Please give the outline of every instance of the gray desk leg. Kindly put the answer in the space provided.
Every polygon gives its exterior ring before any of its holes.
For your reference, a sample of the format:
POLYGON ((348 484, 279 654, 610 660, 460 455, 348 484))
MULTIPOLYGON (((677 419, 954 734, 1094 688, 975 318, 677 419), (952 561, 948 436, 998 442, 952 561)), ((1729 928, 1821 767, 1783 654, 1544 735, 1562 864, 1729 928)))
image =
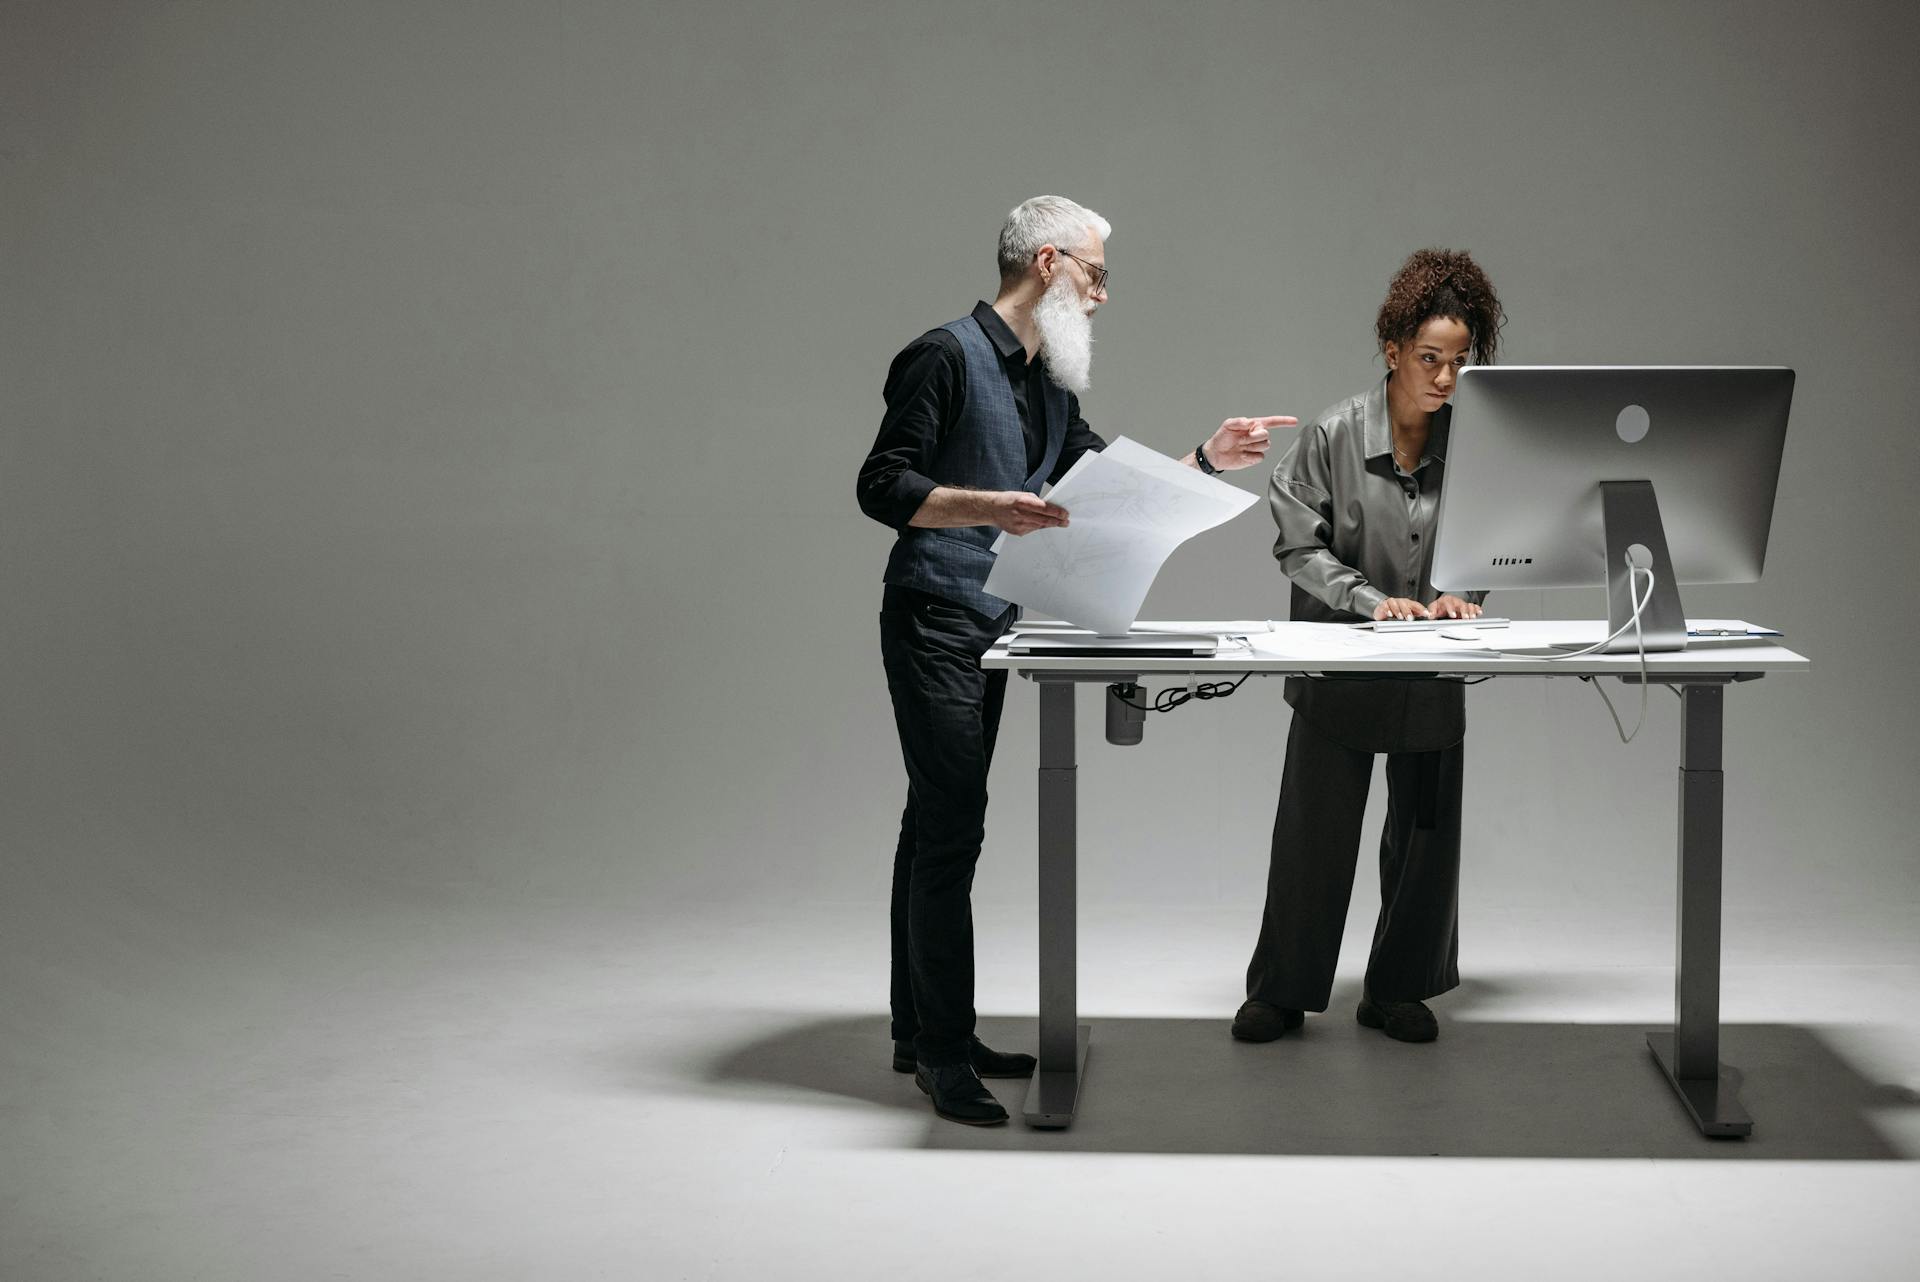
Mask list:
POLYGON ((1751 1134, 1752 1120, 1738 1102, 1734 1085, 1718 1059, 1720 978, 1724 783, 1722 756, 1724 684, 1688 684, 1681 686, 1683 712, 1679 795, 1675 1026, 1672 1033, 1649 1033, 1648 1045, 1702 1133, 1711 1137, 1743 1137, 1751 1134))
POLYGON ((1037 680, 1040 701, 1038 793, 1038 876, 1039 1064, 1029 1086, 1023 1111, 1026 1122, 1036 1128, 1061 1129, 1072 1123, 1086 1058, 1089 1029, 1077 1024, 1077 905, 1076 901, 1077 809, 1074 716, 1075 685, 1069 680, 1053 681, 1037 680))

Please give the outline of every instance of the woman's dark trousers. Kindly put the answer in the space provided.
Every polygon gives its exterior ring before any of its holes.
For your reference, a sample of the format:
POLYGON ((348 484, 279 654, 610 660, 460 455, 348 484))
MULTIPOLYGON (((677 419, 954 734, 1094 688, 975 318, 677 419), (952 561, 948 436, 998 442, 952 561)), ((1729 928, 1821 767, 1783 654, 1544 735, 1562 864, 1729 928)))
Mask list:
MULTIPOLYGON (((1292 719, 1272 840, 1266 902, 1260 934, 1248 972, 1247 996, 1281 1007, 1318 1012, 1327 1008, 1351 895, 1375 754, 1337 744, 1297 712, 1292 719)), ((1381 906, 1365 978, 1366 993, 1378 1002, 1423 1000, 1458 986, 1457 908, 1461 821, 1463 743, 1437 751, 1387 754, 1388 811, 1380 846, 1381 906)))

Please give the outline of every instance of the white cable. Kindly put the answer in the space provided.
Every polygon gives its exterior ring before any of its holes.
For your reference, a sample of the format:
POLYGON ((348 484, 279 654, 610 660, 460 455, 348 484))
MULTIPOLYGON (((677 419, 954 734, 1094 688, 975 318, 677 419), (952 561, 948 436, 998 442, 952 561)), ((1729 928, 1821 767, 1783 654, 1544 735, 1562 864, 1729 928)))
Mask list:
POLYGON ((1640 708, 1634 729, 1630 732, 1625 730, 1615 709, 1597 677, 1586 678, 1602 699, 1616 728, 1616 733, 1624 745, 1630 743, 1643 725, 1647 709, 1649 687, 1644 636, 1639 620, 1645 604, 1650 603, 1652 592, 1652 570, 1647 570, 1649 581, 1645 603, 1635 593, 1635 579, 1630 576, 1630 593, 1633 597, 1634 613, 1630 621, 1634 627, 1640 663, 1641 693, 1640 708))
POLYGON ((1555 661, 1583 657, 1604 649, 1631 627, 1635 634, 1640 667, 1642 695, 1638 719, 1632 732, 1626 731, 1597 677, 1582 677, 1593 685, 1605 704, 1622 743, 1630 743, 1644 723, 1647 704, 1648 683, 1647 654, 1641 621, 1645 608, 1650 605, 1654 589, 1655 577, 1653 569, 1634 566, 1629 559, 1629 593, 1633 609, 1631 617, 1611 634, 1598 643, 1583 649, 1562 654, 1532 655, 1526 657, 1555 661), (1646 574, 1646 592, 1644 598, 1637 592, 1638 576, 1642 573, 1646 574))
MULTIPOLYGON (((1526 656, 1555 661, 1587 656, 1601 650, 1620 637, 1631 627, 1640 635, 1640 620, 1645 607, 1650 604, 1654 585, 1654 572, 1649 568, 1636 567, 1629 563, 1629 589, 1634 608, 1632 616, 1616 630, 1601 641, 1584 649, 1560 654, 1526 656), (1637 573, 1644 573, 1647 577, 1647 592, 1644 600, 1634 593, 1637 573)), ((1642 642, 1642 657, 1644 662, 1644 643, 1642 642)))

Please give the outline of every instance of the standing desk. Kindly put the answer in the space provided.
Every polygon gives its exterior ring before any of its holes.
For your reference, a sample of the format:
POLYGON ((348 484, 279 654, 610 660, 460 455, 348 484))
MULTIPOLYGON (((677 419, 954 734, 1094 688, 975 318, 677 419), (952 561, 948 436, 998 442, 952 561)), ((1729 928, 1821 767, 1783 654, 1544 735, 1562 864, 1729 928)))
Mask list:
MULTIPOLYGON (((1072 1124, 1091 1034, 1077 1016, 1077 812, 1074 686, 1163 678, 1162 685, 1236 677, 1242 674, 1391 676, 1610 677, 1638 684, 1641 660, 1637 654, 1597 654, 1567 660, 1495 654, 1476 646, 1433 640, 1434 651, 1337 657, 1290 655, 1289 630, 1317 625, 1275 623, 1250 632, 1243 623, 1162 622, 1137 624, 1135 631, 1224 632, 1248 641, 1209 657, 1147 657, 1127 652, 1011 655, 1005 636, 984 655, 982 667, 1012 671, 1036 683, 1040 695, 1038 781, 1039 1061, 1022 1110, 1029 1126, 1055 1130, 1072 1124)), ((1672 688, 1682 701, 1678 793, 1675 1015, 1672 1030, 1647 1033, 1648 1046, 1702 1134, 1717 1137, 1746 1137, 1753 1125, 1719 1056, 1722 846, 1724 811, 1722 748, 1724 694, 1729 686, 1775 673, 1805 672, 1808 659, 1763 639, 1742 639, 1646 656, 1647 681, 1672 688)), ((1484 644, 1514 650, 1601 639, 1606 628, 1592 621, 1520 621, 1488 633, 1484 644)))

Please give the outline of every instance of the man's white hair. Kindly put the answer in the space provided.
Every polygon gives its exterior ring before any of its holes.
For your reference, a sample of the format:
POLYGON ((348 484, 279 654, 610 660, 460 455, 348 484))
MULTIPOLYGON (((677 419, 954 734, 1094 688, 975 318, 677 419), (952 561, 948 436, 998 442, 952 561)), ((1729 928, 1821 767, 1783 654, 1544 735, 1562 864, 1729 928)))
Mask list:
POLYGON ((1096 233, 1103 241, 1111 236, 1111 226, 1106 218, 1067 198, 1043 194, 1025 201, 1010 212, 1000 232, 997 253, 1000 276, 1005 283, 1017 280, 1026 270, 1038 250, 1045 245, 1071 251, 1084 245, 1090 232, 1096 233))

